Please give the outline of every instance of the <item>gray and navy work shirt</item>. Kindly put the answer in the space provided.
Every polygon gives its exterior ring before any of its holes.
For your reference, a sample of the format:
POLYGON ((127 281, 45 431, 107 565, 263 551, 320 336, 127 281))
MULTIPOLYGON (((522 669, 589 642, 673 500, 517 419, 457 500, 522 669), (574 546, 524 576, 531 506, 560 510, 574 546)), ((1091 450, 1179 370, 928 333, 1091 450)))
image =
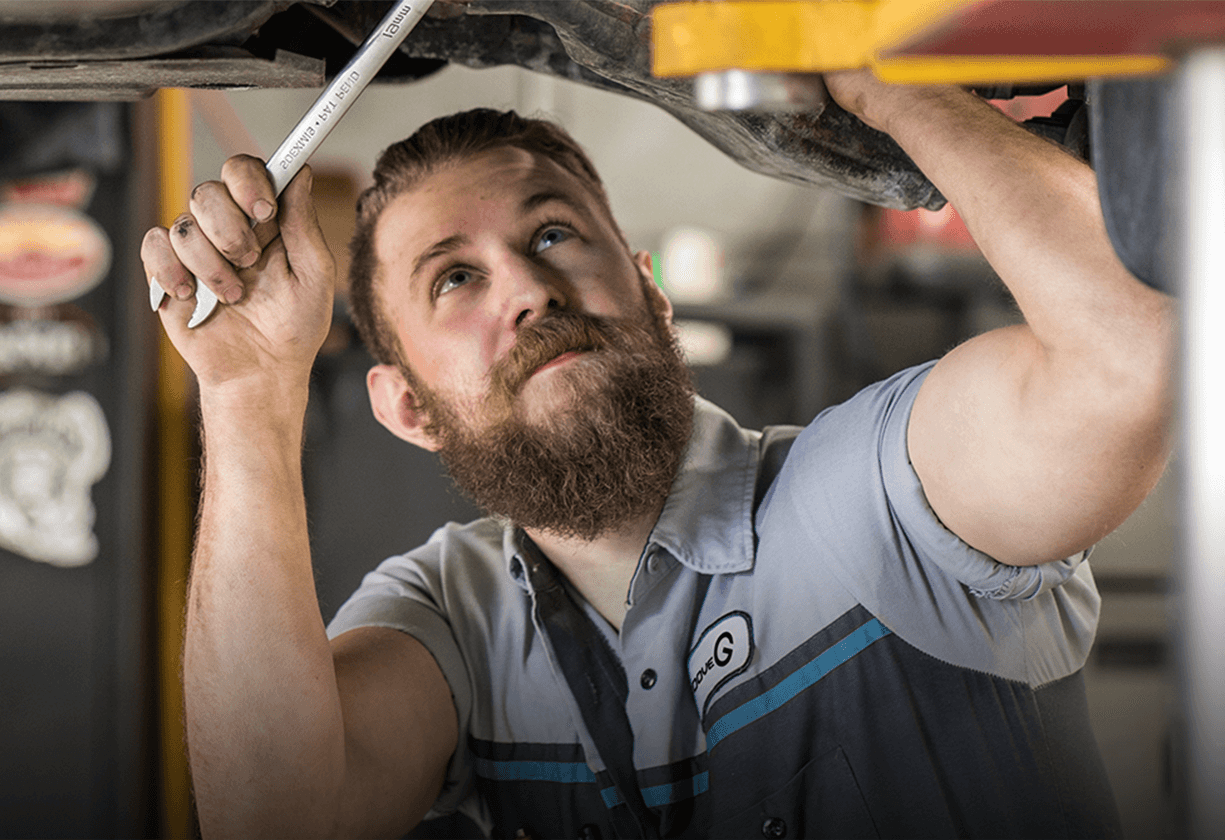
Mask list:
POLYGON ((748 837, 1101 837, 1119 834, 1114 804, 1091 731, 1080 673, 1093 639, 1100 602, 1084 555, 1035 567, 1005 566, 976 551, 942 526, 927 503, 906 451, 907 419, 929 365, 904 371, 821 414, 798 436, 774 482, 755 505, 761 436, 699 398, 690 447, 628 590, 628 612, 618 633, 557 575, 542 576, 540 553, 522 532, 491 519, 441 528, 424 547, 383 562, 340 610, 328 630, 334 636, 358 626, 392 627, 412 635, 428 647, 451 687, 462 736, 433 814, 462 810, 493 836, 538 838, 639 836, 748 837), (610 704, 591 679, 597 712, 628 723, 592 738, 592 697, 568 687, 563 660, 598 648, 612 652, 623 696, 610 704), (542 604, 563 591, 598 637, 574 646, 542 626, 542 604))

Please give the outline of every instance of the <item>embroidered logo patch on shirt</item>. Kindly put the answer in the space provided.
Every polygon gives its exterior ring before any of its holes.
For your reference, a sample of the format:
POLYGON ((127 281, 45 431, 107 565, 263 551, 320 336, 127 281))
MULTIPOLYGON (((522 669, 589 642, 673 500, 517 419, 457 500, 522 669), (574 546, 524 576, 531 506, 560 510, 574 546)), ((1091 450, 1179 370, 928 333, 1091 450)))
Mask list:
POLYGON ((721 617, 703 632, 688 657, 688 669, 691 686, 699 713, 704 716, 708 702, 715 690, 748 667, 753 651, 752 621, 749 615, 741 611, 735 611, 721 617))

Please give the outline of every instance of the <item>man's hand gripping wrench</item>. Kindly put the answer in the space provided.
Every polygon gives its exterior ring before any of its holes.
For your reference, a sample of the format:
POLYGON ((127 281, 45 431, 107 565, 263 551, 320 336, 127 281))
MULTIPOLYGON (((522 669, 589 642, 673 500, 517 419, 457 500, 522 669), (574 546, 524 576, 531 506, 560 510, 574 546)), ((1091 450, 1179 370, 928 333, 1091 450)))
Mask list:
MULTIPOLYGON (((404 0, 393 7, 306 113, 274 153, 266 166, 276 197, 280 194, 334 127, 432 4, 433 0, 404 0)), ((188 323, 189 328, 196 328, 209 317, 219 302, 215 293, 197 278, 196 283, 196 305, 188 323)), ((156 312, 167 295, 155 278, 150 281, 150 305, 156 312)))

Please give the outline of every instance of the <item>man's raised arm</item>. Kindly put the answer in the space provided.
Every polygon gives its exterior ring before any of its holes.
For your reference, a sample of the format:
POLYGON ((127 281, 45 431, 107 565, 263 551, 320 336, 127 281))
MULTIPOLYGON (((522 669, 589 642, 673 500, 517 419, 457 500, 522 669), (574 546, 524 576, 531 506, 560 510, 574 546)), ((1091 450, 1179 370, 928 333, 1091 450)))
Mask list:
POLYGON ((165 330, 198 378, 204 433, 204 487, 188 604, 184 668, 188 744, 198 809, 204 836, 307 836, 405 833, 424 814, 436 796, 456 740, 455 713, 447 686, 435 662, 418 642, 396 631, 360 628, 329 644, 317 602, 309 549, 300 457, 310 371, 331 319, 334 265, 315 217, 307 168, 285 189, 277 217, 274 197, 260 161, 242 156, 226 161, 221 181, 202 184, 193 192, 190 209, 169 228, 149 230, 141 247, 146 272, 171 294, 160 310, 165 330), (229 302, 196 330, 185 327, 193 306, 193 273, 229 302), (253 231, 249 219, 263 220, 253 231))
POLYGON ((979 98, 955 88, 908 88, 883 85, 864 72, 829 74, 829 91, 842 106, 894 138, 959 211, 982 252, 1016 299, 1026 324, 982 334, 948 353, 928 376, 918 395, 909 425, 909 454, 932 508, 945 525, 971 545, 1005 563, 1020 565, 1056 560, 1086 548, 1120 524, 1144 498, 1161 475, 1168 452, 1175 322, 1171 300, 1134 279, 1117 258, 1106 233, 1093 172, 1063 150, 1026 132, 979 98))

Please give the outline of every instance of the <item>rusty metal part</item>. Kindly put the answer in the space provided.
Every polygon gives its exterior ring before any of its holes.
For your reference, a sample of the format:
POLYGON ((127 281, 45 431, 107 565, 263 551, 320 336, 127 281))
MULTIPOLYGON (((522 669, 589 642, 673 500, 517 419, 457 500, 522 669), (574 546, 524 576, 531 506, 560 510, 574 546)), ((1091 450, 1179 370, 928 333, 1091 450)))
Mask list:
POLYGON ((61 60, 119 60, 164 55, 207 44, 238 46, 275 14, 291 6, 296 0, 259 0, 255 2, 214 2, 210 0, 104 0, 97 2, 45 2, 41 0, 0 0, 0 62, 20 62, 61 60))
POLYGON ((234 47, 207 47, 171 57, 100 61, 46 60, 9 64, 0 67, 0 96, 8 99, 34 101, 75 101, 85 99, 97 101, 135 100, 148 96, 172 79, 174 87, 224 88, 232 89, 250 87, 252 78, 258 78, 260 87, 296 88, 322 86, 324 79, 324 61, 278 49, 270 61, 234 47))

